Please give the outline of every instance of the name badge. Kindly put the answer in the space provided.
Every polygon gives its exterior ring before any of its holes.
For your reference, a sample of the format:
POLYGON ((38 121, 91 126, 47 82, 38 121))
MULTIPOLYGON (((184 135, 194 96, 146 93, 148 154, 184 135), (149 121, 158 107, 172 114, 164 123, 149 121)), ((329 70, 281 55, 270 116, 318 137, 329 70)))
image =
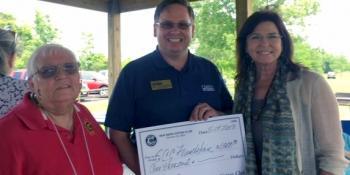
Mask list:
POLYGON ((153 91, 157 90, 170 89, 172 88, 172 84, 170 80, 158 80, 156 81, 152 81, 150 82, 151 86, 151 88, 153 91))

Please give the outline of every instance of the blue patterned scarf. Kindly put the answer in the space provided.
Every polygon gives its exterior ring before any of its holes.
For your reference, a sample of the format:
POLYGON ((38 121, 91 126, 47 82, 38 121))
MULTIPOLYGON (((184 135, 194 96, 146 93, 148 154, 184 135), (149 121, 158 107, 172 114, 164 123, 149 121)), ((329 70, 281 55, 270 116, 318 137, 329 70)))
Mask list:
MULTIPOLYGON (((287 66, 279 63, 276 73, 266 97, 266 102, 259 116, 262 121, 263 134, 262 135, 262 157, 261 161, 262 165, 262 175, 293 175, 298 174, 296 152, 295 129, 289 100, 287 94, 287 90, 286 86, 288 78, 288 71, 287 66)), ((251 111, 251 104, 254 97, 255 87, 255 76, 256 74, 255 65, 252 63, 248 71, 248 75, 246 79, 240 83, 240 87, 236 88, 235 98, 234 113, 242 113, 244 118, 245 125, 247 146, 246 169, 246 175, 256 175, 258 170, 257 169, 254 143, 253 139, 251 119, 252 118, 251 111)))

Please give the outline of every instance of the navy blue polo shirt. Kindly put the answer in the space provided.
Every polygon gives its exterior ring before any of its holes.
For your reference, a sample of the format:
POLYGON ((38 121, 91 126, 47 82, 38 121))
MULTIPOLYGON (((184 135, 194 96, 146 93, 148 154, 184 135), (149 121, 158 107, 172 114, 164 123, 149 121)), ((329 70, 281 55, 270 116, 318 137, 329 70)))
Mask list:
POLYGON ((207 60, 189 53, 188 61, 181 71, 175 69, 164 60, 158 50, 155 51, 129 63, 121 72, 109 102, 105 124, 108 127, 118 130, 129 132, 131 128, 139 128, 184 121, 188 120, 194 107, 199 103, 205 102, 217 110, 222 111, 231 111, 233 103, 232 99, 216 66, 207 60))

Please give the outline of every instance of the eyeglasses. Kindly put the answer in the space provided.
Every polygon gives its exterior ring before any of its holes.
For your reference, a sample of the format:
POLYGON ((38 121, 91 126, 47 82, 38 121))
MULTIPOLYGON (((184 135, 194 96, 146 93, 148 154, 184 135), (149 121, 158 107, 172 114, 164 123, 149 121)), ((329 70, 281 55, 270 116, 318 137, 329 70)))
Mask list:
POLYGON ((279 41, 283 37, 280 35, 275 33, 269 34, 266 36, 261 35, 261 34, 254 33, 249 35, 248 34, 247 40, 250 42, 257 43, 261 42, 265 39, 270 43, 275 43, 279 41))
POLYGON ((193 25, 191 24, 193 23, 185 22, 174 23, 170 21, 162 21, 164 22, 160 22, 154 23, 159 26, 160 26, 160 28, 167 30, 173 29, 173 28, 177 27, 178 29, 185 30, 189 29, 189 27, 193 25))
POLYGON ((61 71, 59 70, 63 69, 64 73, 68 75, 72 75, 78 73, 80 64, 78 63, 63 63, 65 64, 57 65, 50 65, 41 67, 37 72, 32 75, 33 76, 36 74, 38 74, 41 78, 46 79, 52 78, 56 76, 61 71))

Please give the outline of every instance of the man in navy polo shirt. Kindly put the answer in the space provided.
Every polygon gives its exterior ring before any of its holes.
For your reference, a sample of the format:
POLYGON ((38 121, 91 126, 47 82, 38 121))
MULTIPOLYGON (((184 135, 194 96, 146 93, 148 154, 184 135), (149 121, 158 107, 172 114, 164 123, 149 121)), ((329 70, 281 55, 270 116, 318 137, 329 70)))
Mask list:
POLYGON ((157 6, 154 17, 154 36, 157 37, 158 43, 157 49, 153 52, 129 63, 122 71, 117 82, 109 103, 105 125, 110 128, 110 137, 119 150, 122 159, 127 165, 132 170, 137 174, 140 174, 136 147, 131 141, 129 135, 132 129, 184 121, 191 120, 204 120, 210 117, 217 116, 226 113, 231 113, 233 103, 231 97, 218 70, 214 64, 203 58, 194 55, 190 53, 188 48, 194 32, 194 15, 193 10, 185 0, 164 0, 157 6))

